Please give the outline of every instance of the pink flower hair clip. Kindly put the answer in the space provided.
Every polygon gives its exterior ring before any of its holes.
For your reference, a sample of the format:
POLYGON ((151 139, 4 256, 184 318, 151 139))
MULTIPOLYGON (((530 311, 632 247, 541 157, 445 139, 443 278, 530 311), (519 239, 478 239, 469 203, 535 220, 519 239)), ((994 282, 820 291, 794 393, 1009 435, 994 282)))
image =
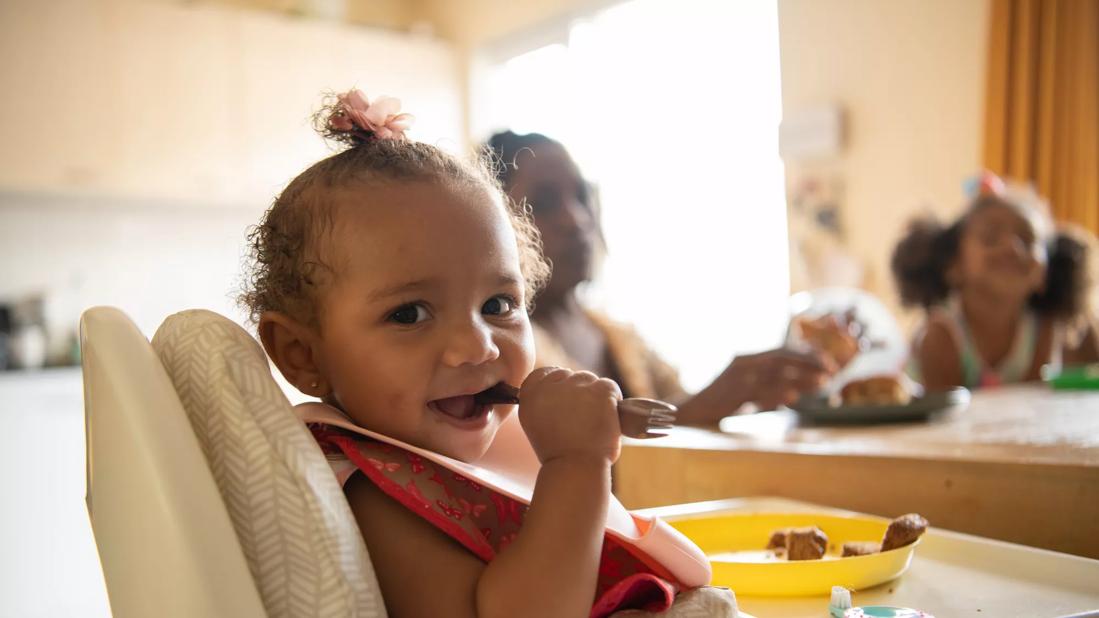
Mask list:
POLYGON ((1002 196, 1006 190, 1006 185, 1002 178, 996 174, 988 170, 984 170, 978 177, 978 194, 984 196, 1002 196))
POLYGON ((406 139, 405 131, 409 129, 415 117, 407 113, 400 113, 401 101, 393 97, 381 96, 371 103, 363 92, 357 89, 353 89, 345 93, 337 95, 337 106, 327 121, 329 126, 334 131, 351 132, 358 130, 370 133, 377 139, 406 139))

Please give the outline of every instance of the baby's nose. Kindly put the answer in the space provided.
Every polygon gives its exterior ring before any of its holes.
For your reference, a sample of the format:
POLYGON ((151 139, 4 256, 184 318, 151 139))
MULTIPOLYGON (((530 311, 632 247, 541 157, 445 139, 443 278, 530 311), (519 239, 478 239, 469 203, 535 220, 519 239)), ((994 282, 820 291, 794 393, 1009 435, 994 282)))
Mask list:
POLYGON ((499 350, 493 338, 491 329, 479 319, 455 326, 447 340, 445 349, 443 353, 443 363, 448 366, 457 367, 468 364, 476 365, 492 361, 499 357, 499 350))

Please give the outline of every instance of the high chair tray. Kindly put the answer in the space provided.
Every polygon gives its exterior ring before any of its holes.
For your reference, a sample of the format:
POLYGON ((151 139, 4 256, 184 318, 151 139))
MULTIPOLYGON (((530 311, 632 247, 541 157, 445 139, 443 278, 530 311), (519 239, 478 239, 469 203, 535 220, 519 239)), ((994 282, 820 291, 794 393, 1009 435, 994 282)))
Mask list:
POLYGON ((698 544, 709 558, 713 569, 712 585, 729 587, 739 595, 758 596, 804 596, 829 594, 833 586, 840 585, 855 590, 865 589, 897 578, 907 570, 920 541, 897 549, 863 556, 841 557, 842 544, 851 541, 881 541, 888 524, 887 520, 870 516, 829 514, 824 512, 797 513, 720 513, 666 518, 667 522, 698 544), (824 557, 818 560, 785 560, 764 549, 772 533, 779 528, 817 526, 827 535, 829 544, 824 557))
MULTIPOLYGON (((939 618, 958 617, 1034 618, 1038 617, 1099 616, 1094 610, 1099 607, 1099 561, 945 530, 931 521, 932 526, 923 536, 907 571, 897 579, 853 593, 854 604, 861 606, 896 606, 920 609, 939 618)), ((884 527, 888 520, 825 506, 776 497, 746 497, 644 509, 640 513, 678 522, 689 519, 710 518, 734 514, 803 513, 878 519, 884 527)), ((829 595, 803 596, 758 596, 734 587, 741 610, 759 618, 822 618, 828 616, 829 595)))
POLYGON ((861 424, 917 421, 924 420, 936 413, 967 406, 970 400, 970 393, 967 389, 959 387, 946 391, 929 393, 923 396, 914 398, 908 404, 898 405, 881 405, 833 406, 827 397, 816 395, 805 396, 791 406, 801 419, 820 424, 861 424))

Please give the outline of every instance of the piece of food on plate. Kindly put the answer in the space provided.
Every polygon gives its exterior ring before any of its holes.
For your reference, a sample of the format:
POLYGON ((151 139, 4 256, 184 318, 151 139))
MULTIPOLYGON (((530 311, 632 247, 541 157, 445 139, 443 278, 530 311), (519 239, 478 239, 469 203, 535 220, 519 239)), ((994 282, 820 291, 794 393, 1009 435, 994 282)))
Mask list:
POLYGON ((789 530, 786 540, 786 554, 788 560, 813 560, 823 558, 828 544, 828 538, 818 527, 793 528, 789 530))
POLYGON ((799 317, 795 320, 800 336, 811 348, 831 356, 840 368, 845 366, 860 352, 860 344, 858 335, 853 332, 852 325, 844 319, 843 321, 830 313, 816 318, 799 317))
POLYGON ((870 541, 854 541, 852 542, 845 542, 842 547, 842 557, 870 555, 881 551, 881 543, 870 541))
POLYGON ((772 550, 780 550, 785 551, 789 530, 788 528, 774 531, 772 533, 768 543, 765 549, 772 550))
POLYGON ((896 375, 881 375, 853 381, 843 387, 840 394, 840 401, 843 406, 895 405, 904 405, 911 402, 912 396, 902 376, 896 375))
POLYGON ((900 516, 892 521, 886 531, 881 546, 881 551, 887 551, 908 545, 916 541, 926 530, 929 522, 919 514, 911 513, 900 516))

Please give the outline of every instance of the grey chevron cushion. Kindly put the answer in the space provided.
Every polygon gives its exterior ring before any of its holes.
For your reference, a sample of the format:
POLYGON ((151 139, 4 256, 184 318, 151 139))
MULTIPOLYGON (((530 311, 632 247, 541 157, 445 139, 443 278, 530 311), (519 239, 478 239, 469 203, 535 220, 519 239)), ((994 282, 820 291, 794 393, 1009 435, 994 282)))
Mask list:
POLYGON ((330 466, 272 377, 265 354, 254 338, 232 321, 211 311, 193 310, 169 316, 151 341, 175 386, 221 492, 269 617, 385 617, 385 611, 377 581, 359 530, 330 466))

